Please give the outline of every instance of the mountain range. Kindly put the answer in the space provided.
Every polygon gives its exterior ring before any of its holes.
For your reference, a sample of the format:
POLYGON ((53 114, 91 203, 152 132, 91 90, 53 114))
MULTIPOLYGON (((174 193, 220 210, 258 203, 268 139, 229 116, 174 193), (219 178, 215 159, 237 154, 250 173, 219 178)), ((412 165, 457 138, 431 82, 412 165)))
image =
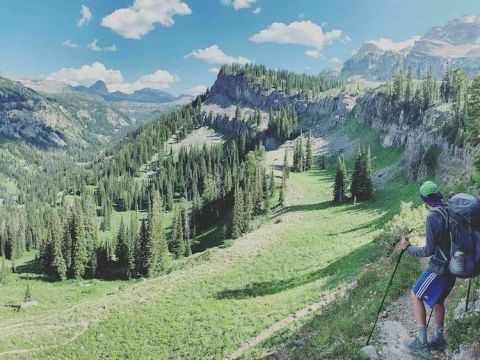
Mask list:
POLYGON ((187 95, 176 97, 165 92, 152 89, 143 89, 129 95, 119 92, 109 93, 104 81, 98 81, 90 87, 72 87, 65 83, 53 80, 28 78, 12 79, 5 77, 0 77, 0 137, 17 140, 41 147, 64 147, 68 146, 81 147, 102 145, 121 136, 144 122, 191 101, 192 97, 187 95))
POLYGON ((127 94, 119 91, 111 92, 110 93, 104 81, 99 80, 89 87, 81 86, 74 87, 76 90, 90 94, 97 95, 110 102, 128 101, 146 103, 155 103, 162 104, 178 100, 187 97, 191 97, 187 95, 183 95, 176 97, 167 92, 150 88, 145 88, 135 91, 131 94, 127 94))
POLYGON ((406 71, 411 67, 415 77, 421 78, 431 71, 434 77, 441 79, 447 67, 460 68, 471 74, 477 74, 480 70, 480 16, 474 15, 467 15, 453 20, 442 26, 435 26, 429 29, 425 35, 414 41, 412 45, 403 47, 399 46, 395 48, 382 46, 380 42, 372 41, 367 42, 357 51, 355 55, 344 63, 339 72, 344 77, 360 76, 367 79, 381 81, 388 80, 397 72, 401 70, 406 71))

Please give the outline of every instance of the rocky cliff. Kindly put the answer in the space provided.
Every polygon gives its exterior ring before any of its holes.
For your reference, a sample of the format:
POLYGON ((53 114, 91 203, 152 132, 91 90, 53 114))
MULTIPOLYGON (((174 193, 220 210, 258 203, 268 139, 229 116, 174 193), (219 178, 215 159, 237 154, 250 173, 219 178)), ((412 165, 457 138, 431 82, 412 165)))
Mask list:
POLYGON ((393 105, 380 88, 361 91, 331 91, 317 98, 310 98, 304 94, 287 95, 275 90, 262 91, 244 76, 228 75, 220 74, 211 90, 203 107, 205 116, 211 122, 214 116, 222 120, 218 123, 225 129, 234 130, 241 126, 246 127, 255 132, 255 125, 239 124, 234 119, 234 113, 237 105, 241 107, 243 112, 248 113, 257 107, 262 110, 265 121, 257 131, 266 129, 270 109, 280 109, 286 106, 292 107, 302 119, 303 126, 307 129, 313 129, 315 136, 328 138, 331 133, 353 121, 378 131, 380 144, 385 147, 405 148, 401 163, 407 177, 411 180, 421 179, 434 175, 450 185, 460 179, 469 179, 473 174, 473 160, 480 153, 479 149, 468 144, 454 144, 452 133, 452 125, 453 113, 449 104, 444 104, 432 107, 421 113, 415 114, 406 113, 402 106, 393 105))

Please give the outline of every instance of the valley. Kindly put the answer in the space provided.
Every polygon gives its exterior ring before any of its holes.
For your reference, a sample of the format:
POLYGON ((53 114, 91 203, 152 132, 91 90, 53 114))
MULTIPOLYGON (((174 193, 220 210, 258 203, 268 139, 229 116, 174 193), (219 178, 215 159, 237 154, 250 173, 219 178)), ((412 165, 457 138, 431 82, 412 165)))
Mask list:
MULTIPOLYGON (((73 351, 81 357, 104 357, 108 352, 112 358, 120 357, 134 347, 140 357, 147 357, 153 350, 161 359, 174 352, 181 358, 208 358, 212 356, 226 356, 262 329, 304 307, 319 301, 332 290, 352 283, 365 264, 375 259, 378 244, 373 242, 384 224, 398 210, 400 195, 414 194, 414 185, 391 197, 381 190, 375 203, 333 207, 330 205, 333 170, 314 170, 300 174, 292 174, 289 182, 285 209, 277 209, 264 224, 227 248, 211 249, 180 261, 171 274, 141 282, 117 282, 110 284, 97 281, 68 282, 62 286, 40 282, 31 287, 33 292, 47 296, 38 299, 42 304, 30 313, 20 313, 13 321, 4 312, 3 331, 9 342, 2 344, 1 353, 16 349, 54 346, 74 336, 83 323, 88 323, 88 331, 67 345, 37 353, 35 357, 66 356, 73 351), (68 293, 72 302, 57 303, 59 291, 68 293), (29 338, 25 341, 25 320, 29 323, 29 338), (50 336, 52 326, 56 327, 54 338, 50 336), (113 353, 112 343, 117 344, 113 353)), ((398 154, 393 156, 387 153, 378 153, 377 160, 381 167, 385 162, 398 161, 398 154)), ((23 290, 26 280, 20 280, 8 294, 13 301, 23 290)), ((283 158, 282 149, 268 153, 269 162, 283 158)))
MULTIPOLYGON (((0 75, 0 359, 367 359, 403 360, 402 345, 384 326, 400 329, 402 340, 414 329, 407 295, 426 263, 406 254, 393 280, 401 238, 409 234, 413 245, 424 245, 427 196, 438 195, 438 190, 419 199, 419 188, 427 179, 438 184, 445 198, 459 192, 480 193, 480 15, 467 15, 436 25, 404 41, 355 39, 338 29, 306 19, 303 12, 290 25, 276 22, 248 38, 253 47, 289 45, 293 51, 280 56, 265 50, 265 63, 237 55, 228 55, 216 44, 190 51, 171 59, 166 51, 157 56, 145 53, 142 37, 160 27, 186 26, 173 20, 174 15, 191 15, 192 11, 182 0, 134 1, 131 7, 118 9, 99 21, 84 4, 75 30, 81 32, 93 18, 111 38, 84 43, 62 40, 63 51, 90 52, 92 65, 65 67, 38 77, 0 75), (182 68, 147 72, 150 59, 182 68), (333 45, 342 47, 345 61, 324 54, 333 45), (364 347, 378 311, 380 321, 369 347, 364 347), (125 52, 112 69, 99 62, 118 56, 117 51, 125 52), (294 46, 300 44, 307 61, 294 57, 294 46), (130 29, 131 19, 154 22, 130 29), (128 24, 112 20, 130 13, 128 24), (396 344, 392 355, 385 338, 396 344), (129 41, 114 44, 119 35, 129 41), (121 62, 129 72, 119 71, 121 62), (210 64, 204 70, 199 60, 210 64)), ((449 344, 445 351, 429 353, 436 359, 463 360, 476 351, 480 326, 480 284, 477 277, 471 297, 472 311, 458 315, 467 294, 466 281, 459 281, 448 301, 445 331, 449 344)), ((244 11, 259 0, 231 1, 216 6, 262 20, 262 7, 244 11)), ((194 38, 182 33, 182 41, 169 46, 172 53, 194 38)))

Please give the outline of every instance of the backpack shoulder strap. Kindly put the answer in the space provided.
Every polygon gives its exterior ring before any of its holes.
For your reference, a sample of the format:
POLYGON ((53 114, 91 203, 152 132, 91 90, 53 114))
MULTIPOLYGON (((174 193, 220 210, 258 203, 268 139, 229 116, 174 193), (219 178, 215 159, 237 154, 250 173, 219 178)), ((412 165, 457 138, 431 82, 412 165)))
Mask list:
MULTIPOLYGON (((443 206, 440 207, 432 208, 431 211, 434 212, 441 214, 445 221, 446 230, 447 230, 450 236, 450 239, 452 239, 452 236, 450 232, 449 221, 449 216, 447 208, 443 206)), ((444 259, 446 261, 448 261, 448 258, 441 248, 437 248, 444 259)))
POLYGON ((447 229, 449 225, 449 217, 448 212, 446 208, 442 206, 439 207, 436 207, 431 209, 430 211, 435 212, 441 214, 445 221, 447 229))

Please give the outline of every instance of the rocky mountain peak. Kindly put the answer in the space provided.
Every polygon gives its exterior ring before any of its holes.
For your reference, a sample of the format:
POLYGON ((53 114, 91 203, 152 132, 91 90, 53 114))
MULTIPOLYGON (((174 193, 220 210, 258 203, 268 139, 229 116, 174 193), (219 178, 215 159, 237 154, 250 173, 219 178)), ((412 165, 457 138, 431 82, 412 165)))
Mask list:
POLYGON ((418 53, 448 58, 473 58, 480 57, 480 16, 474 15, 467 15, 449 22, 444 26, 436 26, 431 28, 415 45, 411 51, 418 53))
POLYGON ((441 79, 447 67, 462 69, 468 73, 474 74, 480 72, 480 15, 467 15, 453 20, 444 25, 432 27, 418 40, 411 46, 398 50, 384 49, 373 41, 366 42, 353 57, 346 61, 342 69, 341 75, 345 77, 360 76, 370 80, 388 80, 397 72, 401 70, 406 71, 411 67, 416 77, 424 77, 430 70, 435 78, 441 79))
POLYGON ((95 92, 101 95, 108 95, 109 93, 109 91, 104 81, 100 80, 97 80, 93 85, 89 87, 90 90, 95 92))

